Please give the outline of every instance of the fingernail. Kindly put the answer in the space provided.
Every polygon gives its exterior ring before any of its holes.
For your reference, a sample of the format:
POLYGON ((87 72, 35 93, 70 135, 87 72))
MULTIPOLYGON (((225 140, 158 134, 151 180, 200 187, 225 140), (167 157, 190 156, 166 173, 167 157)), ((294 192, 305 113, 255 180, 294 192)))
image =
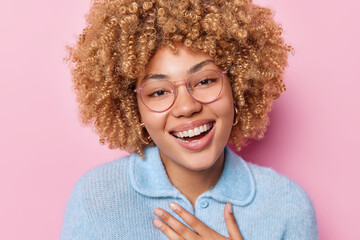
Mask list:
POLYGON ((155 219, 153 222, 154 225, 159 228, 161 227, 163 223, 162 222, 160 219, 155 219))
POLYGON ((228 212, 232 214, 233 212, 231 203, 228 203, 227 208, 228 208, 228 212))
POLYGON ((177 205, 175 203, 171 202, 169 205, 171 209, 175 211, 176 209, 177 211, 177 205))
POLYGON ((158 216, 162 216, 163 215, 163 211, 161 209, 157 208, 154 210, 154 213, 158 216))

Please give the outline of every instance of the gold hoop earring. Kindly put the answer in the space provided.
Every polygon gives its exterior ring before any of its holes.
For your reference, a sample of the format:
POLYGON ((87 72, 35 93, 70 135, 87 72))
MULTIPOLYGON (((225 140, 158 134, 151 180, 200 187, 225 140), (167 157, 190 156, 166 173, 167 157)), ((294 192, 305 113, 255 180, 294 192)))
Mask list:
MULTIPOLYGON (((148 136, 145 140, 144 138, 141 133, 140 136, 139 136, 141 140, 144 144, 148 145, 152 143, 152 140, 150 136, 148 136)), ((142 123, 140 123, 141 128, 142 126, 142 132, 146 131, 146 127, 145 129, 143 121, 142 123)))
POLYGON ((234 106, 235 113, 234 120, 232 125, 234 126, 237 125, 240 120, 240 117, 239 112, 236 106, 234 106))

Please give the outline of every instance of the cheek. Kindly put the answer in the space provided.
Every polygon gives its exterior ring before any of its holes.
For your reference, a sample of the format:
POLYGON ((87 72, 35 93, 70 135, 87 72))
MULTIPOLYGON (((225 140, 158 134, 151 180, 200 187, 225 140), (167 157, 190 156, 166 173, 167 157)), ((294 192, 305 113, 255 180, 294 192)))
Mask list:
POLYGON ((166 121, 166 113, 156 113, 149 110, 144 104, 140 103, 138 105, 141 118, 141 121, 144 122, 147 130, 150 135, 156 135, 156 133, 159 133, 163 131, 165 127, 166 121))
POLYGON ((225 141, 225 145, 228 140, 233 126, 232 126, 234 119, 234 104, 233 100, 232 89, 229 82, 227 82, 227 83, 224 87, 221 97, 218 101, 214 102, 212 106, 213 112, 216 114, 220 121, 217 129, 219 130, 218 132, 220 139, 224 139, 220 141, 225 141))
POLYGON ((140 115, 141 122, 145 122, 145 118, 146 119, 148 114, 147 111, 148 111, 147 107, 143 104, 139 98, 137 99, 138 101, 137 103, 140 115))
POLYGON ((232 126, 232 124, 234 117, 234 107, 233 103, 232 98, 229 98, 225 99, 221 99, 221 101, 217 101, 215 105, 214 103, 211 107, 213 110, 213 111, 217 116, 217 117, 221 119, 222 124, 228 125, 232 126))
POLYGON ((226 82, 222 91, 221 97, 218 101, 214 102, 214 108, 217 113, 219 117, 221 117, 225 120, 232 123, 232 122, 234 115, 234 104, 233 100, 232 89, 229 82, 226 82))

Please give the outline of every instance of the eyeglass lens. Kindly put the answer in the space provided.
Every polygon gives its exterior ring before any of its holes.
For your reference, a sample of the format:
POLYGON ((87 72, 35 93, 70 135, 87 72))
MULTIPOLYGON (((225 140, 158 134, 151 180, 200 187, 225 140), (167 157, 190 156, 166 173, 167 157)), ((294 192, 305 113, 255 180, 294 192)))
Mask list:
MULTIPOLYGON (((219 95, 221 91, 222 87, 222 76, 219 72, 211 70, 206 70, 197 73, 193 75, 188 79, 187 84, 187 89, 194 99, 200 102, 204 103, 208 103, 215 100, 219 95)), ((164 111, 171 107, 176 97, 176 89, 175 85, 171 82, 166 80, 157 80, 149 83, 144 86, 141 92, 141 97, 144 104, 149 108, 154 111, 164 111)))

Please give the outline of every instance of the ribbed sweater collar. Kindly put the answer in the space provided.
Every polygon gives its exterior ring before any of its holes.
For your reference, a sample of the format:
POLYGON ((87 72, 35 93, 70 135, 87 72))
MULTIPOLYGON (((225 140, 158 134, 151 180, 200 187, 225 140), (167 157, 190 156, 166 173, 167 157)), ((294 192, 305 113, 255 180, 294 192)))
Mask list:
MULTIPOLYGON (((203 193, 200 197, 210 197, 221 202, 230 202, 235 205, 244 206, 250 203, 255 198, 256 187, 253 175, 250 170, 245 161, 227 147, 225 149, 225 163, 222 175, 217 183, 214 187, 203 193)), ((165 197, 184 198, 181 192, 172 185, 167 175, 159 154, 159 151, 157 147, 147 147, 144 152, 146 159, 141 159, 138 154, 132 154, 130 157, 131 159, 129 172, 132 185, 136 191, 143 195, 150 197, 165 197)))

